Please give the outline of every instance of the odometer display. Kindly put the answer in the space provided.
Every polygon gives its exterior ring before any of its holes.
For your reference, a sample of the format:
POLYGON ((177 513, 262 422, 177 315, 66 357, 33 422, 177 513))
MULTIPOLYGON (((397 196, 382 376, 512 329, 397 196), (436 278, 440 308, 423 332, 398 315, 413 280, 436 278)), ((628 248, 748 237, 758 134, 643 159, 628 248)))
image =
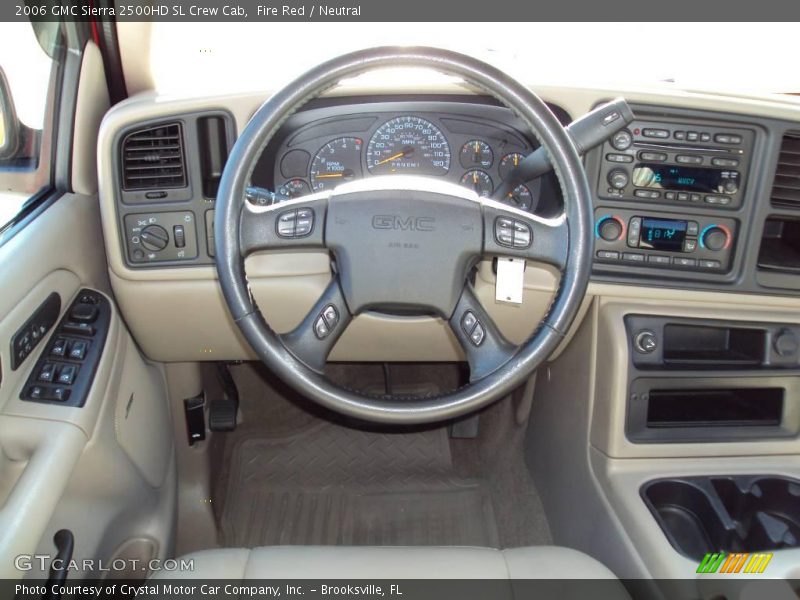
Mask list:
POLYGON ((376 175, 400 173, 441 176, 447 174, 450 168, 451 157, 449 145, 444 135, 433 123, 419 117, 411 116, 402 116, 391 119, 379 127, 370 140, 366 152, 367 167, 372 174, 376 175))

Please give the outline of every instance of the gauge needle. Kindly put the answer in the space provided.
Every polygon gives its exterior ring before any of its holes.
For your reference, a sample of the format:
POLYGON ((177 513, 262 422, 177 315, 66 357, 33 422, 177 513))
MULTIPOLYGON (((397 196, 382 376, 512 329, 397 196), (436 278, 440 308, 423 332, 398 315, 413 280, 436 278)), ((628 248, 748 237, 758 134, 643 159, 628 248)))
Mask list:
POLYGON ((344 177, 344 173, 330 173, 326 174, 320 174, 315 176, 316 179, 327 178, 337 178, 344 177))
POLYGON ((378 166, 408 155, 413 153, 414 148, 408 148, 387 158, 377 162, 374 166, 378 166))

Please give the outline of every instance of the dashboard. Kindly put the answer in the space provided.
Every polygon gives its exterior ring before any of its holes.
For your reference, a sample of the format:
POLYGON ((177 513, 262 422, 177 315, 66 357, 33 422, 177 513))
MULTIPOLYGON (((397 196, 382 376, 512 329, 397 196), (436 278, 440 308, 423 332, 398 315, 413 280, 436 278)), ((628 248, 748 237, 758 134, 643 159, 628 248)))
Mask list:
MULTIPOLYGON (((791 147, 777 162, 765 150, 778 141, 794 144, 792 137, 776 135, 775 125, 764 119, 746 119, 718 112, 632 104, 635 120, 585 157, 585 165, 594 196, 596 226, 594 280, 643 282, 655 286, 707 287, 721 286, 743 291, 800 290, 796 272, 800 269, 795 202, 758 200, 772 193, 763 174, 780 169, 796 154, 791 147)), ((278 192, 278 200, 297 198, 357 179, 396 174, 414 174, 447 180, 520 209, 546 217, 560 213, 564 203, 553 173, 521 184, 498 197, 497 191, 514 167, 539 145, 513 112, 485 97, 451 95, 425 98, 360 96, 316 99, 287 120, 261 154, 251 177, 252 185, 278 192)), ((234 143, 236 126, 230 113, 223 109, 180 113, 154 121, 138 121, 116 132, 115 204, 126 268, 155 269, 214 264, 214 197, 228 152, 234 143)), ((564 125, 570 122, 570 115, 556 104, 548 105, 564 125)), ((799 167, 788 164, 788 175, 799 167)), ((787 176, 777 173, 776 183, 787 176)))
MULTIPOLYGON (((537 90, 563 124, 620 94, 627 99, 636 116, 625 132, 585 154, 584 162, 594 205, 596 254, 588 293, 684 302, 689 298, 716 306, 728 302, 795 303, 800 291, 800 181, 800 107, 797 103, 680 93, 554 88, 537 90)), ((133 98, 109 111, 100 133, 99 161, 100 203, 111 280, 125 317, 140 344, 152 358, 171 361, 248 358, 252 356, 230 320, 216 282, 213 221, 217 188, 230 148, 266 95, 241 94, 206 98, 133 98)), ((408 171, 468 186, 488 195, 497 189, 516 153, 525 154, 537 149, 537 141, 514 114, 486 97, 454 86, 415 96, 358 89, 314 100, 287 120, 264 150, 252 174, 252 184, 292 197, 327 188, 335 182, 408 171)), ((326 253, 279 252, 249 256, 246 266, 252 293, 277 331, 289 331, 317 300, 330 278, 330 261, 326 253)), ((360 316, 334 351, 334 360, 460 360, 450 338, 438 323, 421 320, 412 325, 376 315, 360 316)), ((520 308, 495 304, 492 263, 480 263, 475 281, 476 292, 509 340, 523 341, 547 309, 559 274, 534 263, 525 268, 525 302, 520 308)), ((544 217, 559 215, 565 201, 553 173, 524 184, 531 194, 501 199, 544 217)))

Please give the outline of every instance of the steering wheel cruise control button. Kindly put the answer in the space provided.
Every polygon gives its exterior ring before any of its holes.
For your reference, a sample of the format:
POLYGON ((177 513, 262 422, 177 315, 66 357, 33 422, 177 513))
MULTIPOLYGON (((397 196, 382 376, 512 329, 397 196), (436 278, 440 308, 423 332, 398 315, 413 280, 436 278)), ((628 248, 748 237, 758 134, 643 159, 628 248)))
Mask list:
POLYGON ((524 249, 530 247, 532 240, 532 232, 530 227, 522 221, 499 216, 495 221, 495 238, 498 244, 505 247, 524 249))
POLYGON ((333 305, 327 305, 323 310, 321 314, 329 329, 333 330, 338 323, 339 319, 338 311, 336 309, 333 305))
POLYGON ((478 322, 470 335, 470 339, 472 343, 476 346, 480 346, 485 338, 485 332, 483 327, 480 322, 478 322))
POLYGON ((314 332, 317 338, 321 340, 327 338, 331 330, 322 315, 319 315, 315 321, 314 326, 314 332))

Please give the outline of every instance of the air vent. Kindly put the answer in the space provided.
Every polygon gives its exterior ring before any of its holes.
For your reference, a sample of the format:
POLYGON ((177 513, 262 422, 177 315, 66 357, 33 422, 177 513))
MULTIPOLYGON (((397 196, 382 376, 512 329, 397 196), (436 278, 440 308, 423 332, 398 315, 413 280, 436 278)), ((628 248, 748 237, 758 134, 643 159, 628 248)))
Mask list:
POLYGON ((122 145, 122 165, 123 189, 127 191, 175 188, 181 188, 187 186, 185 170, 182 131, 179 123, 169 123, 135 131, 124 138, 122 145))
POLYGON ((792 132, 784 135, 782 142, 771 195, 772 205, 795 208, 800 208, 800 133, 792 132))

